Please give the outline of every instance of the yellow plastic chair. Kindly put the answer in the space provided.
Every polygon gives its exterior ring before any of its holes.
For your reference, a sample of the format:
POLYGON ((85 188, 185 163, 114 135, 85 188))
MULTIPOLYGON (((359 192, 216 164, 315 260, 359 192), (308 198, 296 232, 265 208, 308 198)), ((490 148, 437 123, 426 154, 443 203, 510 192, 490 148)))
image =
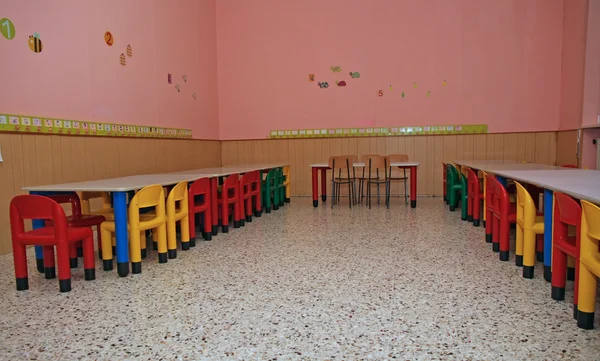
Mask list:
POLYGON ((516 250, 517 266, 522 261, 523 269, 523 278, 533 278, 534 274, 535 257, 536 253, 536 234, 544 234, 544 216, 537 216, 537 211, 532 198, 528 191, 519 183, 515 182, 517 190, 517 196, 516 237, 516 250))
POLYGON ((596 299, 597 281, 600 276, 600 255, 599 251, 600 229, 600 207, 586 201, 581 200, 582 210, 579 269, 578 309, 577 320, 578 327, 585 329, 594 329, 594 318, 596 299))
MULTIPOLYGON (((157 229, 153 233, 158 246, 159 259, 159 263, 167 263, 167 242, 166 229, 167 219, 165 209, 165 200, 163 187, 159 185, 150 185, 137 192, 130 202, 128 210, 128 221, 130 256, 132 264, 132 273, 141 273, 142 246, 146 244, 145 231, 151 229, 157 229), (140 214, 140 209, 154 207, 156 211, 152 213, 140 214)), ((104 261, 112 260, 112 247, 111 236, 115 231, 115 221, 107 221, 102 223, 101 227, 102 237, 102 255, 104 261)), ((104 270, 110 270, 107 267, 105 262, 104 270)))
POLYGON ((114 210, 111 205, 110 193, 106 192, 81 192, 80 196, 82 211, 83 214, 87 214, 100 215, 104 216, 106 220, 110 221, 114 220, 114 210), (98 199, 102 200, 102 204, 101 209, 91 210, 91 200, 98 199))
POLYGON ((176 231, 176 224, 179 220, 181 234, 182 250, 189 250, 190 246, 189 225, 188 211, 189 213, 188 198, 188 193, 187 182, 180 182, 170 191, 166 201, 167 233, 167 237, 168 257, 172 259, 176 257, 177 242, 176 231))
POLYGON ((283 172, 284 180, 283 185, 285 188, 285 201, 286 203, 290 203, 291 199, 291 184, 290 171, 290 167, 291 166, 287 165, 283 167, 283 172))

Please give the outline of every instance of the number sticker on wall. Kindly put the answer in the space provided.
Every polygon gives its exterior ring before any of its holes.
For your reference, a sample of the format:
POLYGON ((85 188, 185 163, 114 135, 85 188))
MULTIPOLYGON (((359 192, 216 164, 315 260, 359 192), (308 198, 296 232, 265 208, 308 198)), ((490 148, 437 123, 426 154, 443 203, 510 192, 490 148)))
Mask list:
POLYGON ((15 29, 14 25, 11 20, 6 18, 2 18, 1 20, 0 18, 0 32, 6 39, 10 40, 14 38, 15 34, 15 29))
POLYGON ((108 46, 112 46, 114 42, 114 39, 112 33, 108 31, 106 31, 104 35, 104 39, 106 43, 108 46))

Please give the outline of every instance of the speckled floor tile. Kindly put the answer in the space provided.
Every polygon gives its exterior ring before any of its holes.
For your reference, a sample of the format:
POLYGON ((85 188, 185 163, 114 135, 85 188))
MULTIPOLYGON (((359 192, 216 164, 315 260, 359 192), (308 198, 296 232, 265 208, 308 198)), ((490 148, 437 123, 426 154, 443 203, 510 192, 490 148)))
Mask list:
POLYGON ((510 262, 502 263, 484 240, 483 229, 461 221, 459 212, 449 213, 440 198, 421 198, 416 210, 395 199, 389 210, 383 206, 347 208, 346 201, 332 211, 328 204, 315 209, 308 198, 293 198, 292 204, 207 242, 199 242, 197 246, 165 264, 157 264, 155 254, 143 262, 143 274, 119 278, 115 272, 103 272, 97 263, 97 280, 83 282, 83 268, 73 269, 72 292, 60 295, 57 280, 46 280, 34 270, 33 252, 29 251, 30 291, 16 292, 11 255, 0 256, 0 291, 0 360, 447 360, 600 360, 600 315, 593 331, 580 331, 572 317, 572 283, 568 282, 565 303, 550 299, 550 285, 542 279, 542 267, 538 263, 534 280, 524 280, 512 254, 510 262))

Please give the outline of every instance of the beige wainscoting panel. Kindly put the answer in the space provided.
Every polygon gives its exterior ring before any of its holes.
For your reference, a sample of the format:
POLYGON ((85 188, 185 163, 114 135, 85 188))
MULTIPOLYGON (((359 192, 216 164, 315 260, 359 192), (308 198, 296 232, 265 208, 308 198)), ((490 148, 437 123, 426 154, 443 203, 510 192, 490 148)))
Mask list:
POLYGON ((9 204, 14 195, 23 194, 21 187, 28 185, 36 185, 82 181, 139 174, 148 174, 208 167, 217 167, 221 165, 221 141, 153 139, 84 137, 49 135, 11 134, 0 133, 0 146, 4 162, 0 162, 0 254, 12 252, 10 237, 9 204))
MULTIPOLYGON (((383 155, 395 153, 407 154, 409 158, 421 162, 418 172, 418 194, 423 195, 442 195, 442 173, 441 162, 462 159, 474 160, 499 159, 534 162, 546 164, 555 164, 557 146, 556 142, 557 132, 537 132, 533 133, 522 133, 424 136, 337 138, 315 139, 277 139, 222 141, 220 145, 223 165, 232 165, 246 163, 287 162, 292 166, 292 195, 311 196, 312 189, 310 164, 328 161, 329 157, 334 155, 353 154, 360 156, 367 154, 378 154, 383 155)), ((394 184, 392 193, 396 195, 401 194, 401 187, 394 184)))

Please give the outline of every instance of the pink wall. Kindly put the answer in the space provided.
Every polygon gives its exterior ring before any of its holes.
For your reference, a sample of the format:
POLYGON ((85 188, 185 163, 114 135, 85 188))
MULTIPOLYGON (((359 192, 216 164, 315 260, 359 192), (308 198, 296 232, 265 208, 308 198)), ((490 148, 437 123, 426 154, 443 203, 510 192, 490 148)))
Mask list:
POLYGON ((273 129, 336 127, 357 127, 430 124, 467 124, 488 123, 491 132, 556 130, 559 126, 563 0, 505 0, 501 1, 461 0, 377 0, 307 0, 301 1, 261 0, 228 0, 217 2, 217 23, 219 94, 219 120, 222 139, 263 138, 273 129), (308 73, 316 73, 316 81, 329 81, 329 89, 319 89, 316 83, 308 83, 308 73), (351 80, 348 71, 359 71, 362 78, 351 80), (344 88, 337 88, 334 80, 344 80, 349 84, 344 88), (335 74, 328 69, 333 65, 340 65, 343 71, 335 74), (380 88, 386 93, 380 98, 376 94, 380 88), (413 82, 418 82, 418 89, 413 89, 413 82), (442 88, 443 79, 449 84, 442 88))
POLYGON ((589 3, 587 36, 586 49, 585 72, 585 81, 583 99, 583 113, 582 126, 598 126, 598 116, 600 116, 600 0, 591 0, 589 3))
POLYGON ((195 138, 218 138, 218 112, 216 66, 216 17, 215 0, 198 1, 190 0, 107 0, 100 2, 68 0, 12 2, 2 7, 1 17, 12 19, 16 29, 16 37, 10 41, 0 36, 0 53, 3 59, 0 74, 3 89, 0 95, 0 112, 35 115, 71 119, 185 128, 191 128, 195 138), (38 54, 32 52, 27 45, 28 36, 38 32, 43 43, 43 51, 38 54), (131 44, 134 53, 123 68, 119 63, 119 54, 125 51, 127 44, 131 44), (108 30, 114 35, 115 43, 111 48, 104 43, 103 34, 108 30), (174 85, 167 84, 167 72, 173 73, 174 85), (181 83, 181 93, 174 89, 175 82, 181 83), (191 97, 193 91, 197 92, 197 101, 191 97), (187 73, 187 84, 180 78, 187 73))
POLYGON ((588 2, 585 0, 573 0, 564 2, 564 13, 562 43, 561 99, 560 104, 560 118, 559 129, 563 130, 574 129, 578 129, 581 125, 583 100, 583 91, 586 48, 586 38, 588 7, 588 2))

